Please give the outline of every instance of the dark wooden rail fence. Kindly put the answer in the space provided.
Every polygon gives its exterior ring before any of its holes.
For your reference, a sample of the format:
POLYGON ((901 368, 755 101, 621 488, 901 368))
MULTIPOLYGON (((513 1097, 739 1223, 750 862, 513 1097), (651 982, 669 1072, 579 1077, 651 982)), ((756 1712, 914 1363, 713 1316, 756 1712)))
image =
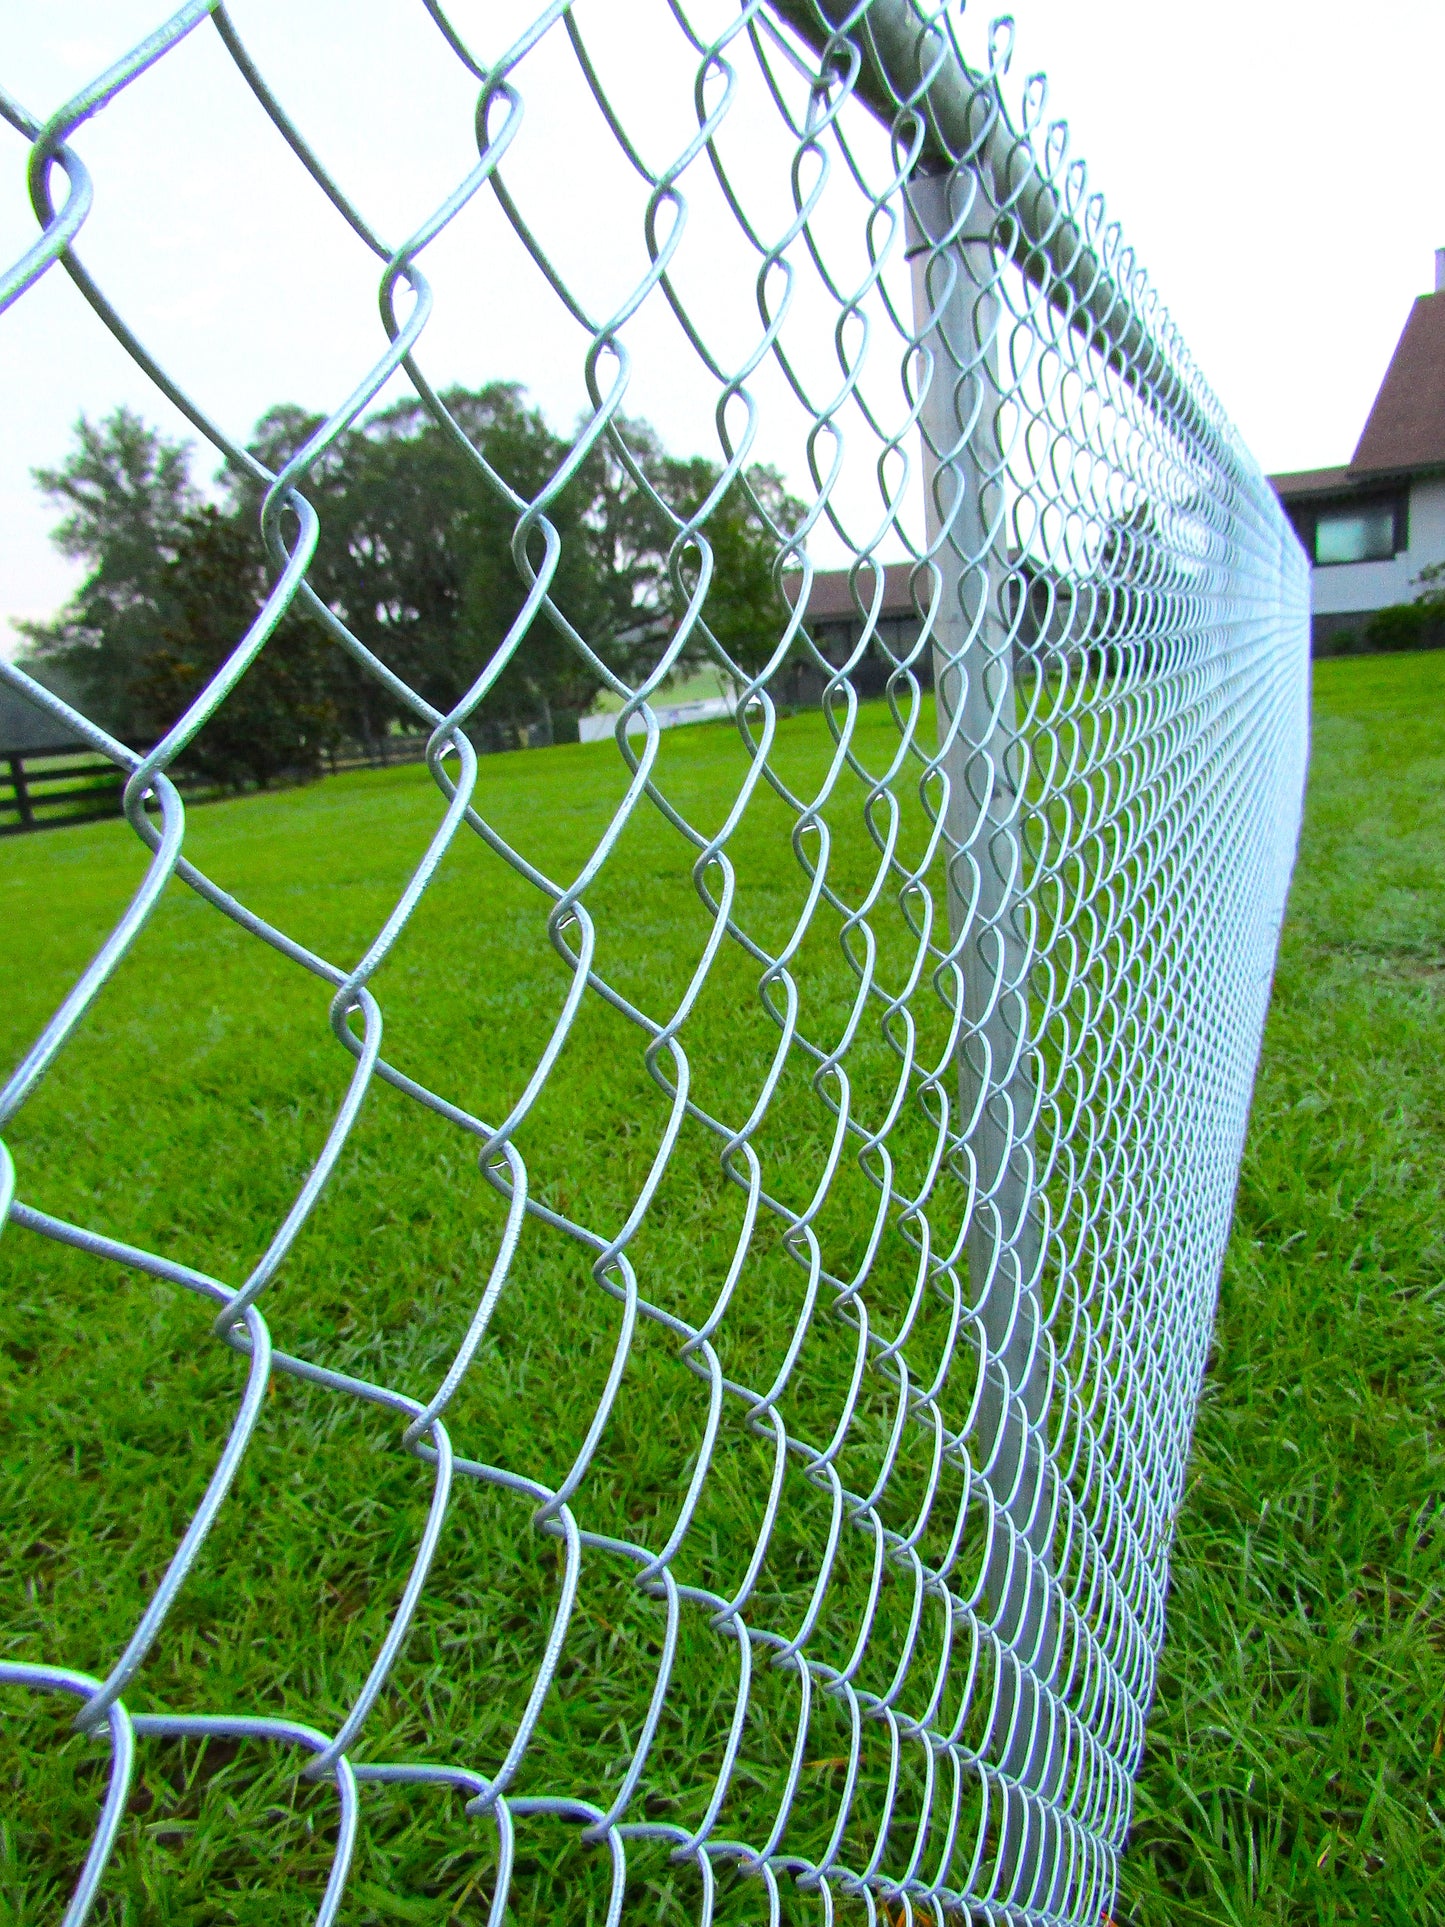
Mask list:
POLYGON ((87 821, 120 813, 123 773, 107 758, 89 750, 70 748, 41 749, 5 753, 0 778, 0 834, 42 828, 55 824, 87 821))
MULTIPOLYGON (((125 774, 104 756, 80 746, 0 750, 0 836, 103 819, 121 814, 125 774)), ((391 736, 373 745, 345 744, 325 756, 324 774, 419 762, 424 758, 428 736, 419 733, 391 736)), ((218 796, 228 792, 202 778, 188 775, 183 768, 173 772, 173 780, 190 797, 218 796)))

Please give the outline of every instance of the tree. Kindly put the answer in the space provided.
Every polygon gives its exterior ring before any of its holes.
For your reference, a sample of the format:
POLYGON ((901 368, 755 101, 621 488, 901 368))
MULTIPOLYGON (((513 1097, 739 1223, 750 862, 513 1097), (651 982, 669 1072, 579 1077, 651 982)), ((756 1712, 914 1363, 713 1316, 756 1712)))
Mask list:
MULTIPOLYGON (((329 452, 303 485, 322 525, 311 585, 360 641, 437 708, 451 708, 502 647, 525 605, 529 583, 515 556, 519 508, 417 400, 406 400, 373 417, 329 452)), ((560 542, 548 596, 563 619, 610 668, 634 683, 651 669, 685 607, 697 562, 685 556, 680 590, 667 569, 678 518, 689 519, 712 493, 721 470, 705 458, 673 459, 647 423, 625 419, 616 425, 632 466, 609 438, 600 439, 544 513, 560 542)), ((716 506, 705 524, 715 563, 705 619, 744 671, 760 666, 775 645, 787 608, 772 580, 778 530, 794 531, 804 515, 775 470, 756 465, 716 506)), ((496 383, 475 391, 449 389, 441 399, 471 447, 522 503, 538 499, 566 461, 570 444, 550 430, 516 384, 496 383)), ((488 694, 480 716, 506 729, 590 706, 605 680, 546 611, 536 614, 488 694)), ((251 451, 275 473, 319 426, 320 418, 286 407, 272 411, 258 426, 251 451)), ((355 692, 359 733, 370 737, 386 699, 375 682, 355 692)), ((538 525, 525 552, 534 573, 543 572, 547 544, 538 525)), ((699 631, 685 653, 696 662, 705 648, 699 631)))
MULTIPOLYGON (((264 604, 271 585, 260 541, 237 518, 209 505, 189 517, 175 543, 167 587, 171 620, 144 660, 132 686, 132 714, 137 735, 144 741, 158 740, 185 711, 247 633, 264 604)), ((331 689, 331 657, 339 653, 315 622, 287 613, 241 679, 183 753, 181 766, 237 789, 251 781, 262 788, 280 775, 314 774, 341 736, 340 712, 331 689)))
MULTIPOLYGON (((712 551, 714 572, 702 615, 713 636, 745 675, 760 671, 775 650, 790 610, 775 581, 773 565, 785 538, 796 532, 805 517, 802 504, 789 494, 777 469, 759 463, 731 485, 702 526, 712 551)), ((686 519, 694 515, 716 487, 722 470, 704 457, 688 459, 663 458, 656 480, 658 491, 674 512, 686 519)), ((674 621, 682 619, 687 599, 669 584, 667 602, 674 621)), ((698 566, 686 557, 681 571, 685 588, 696 587, 698 566)), ((695 660, 702 655, 701 637, 687 652, 695 660)))
POLYGON ((133 680, 164 625, 173 618, 170 573, 183 532, 201 500, 189 476, 189 445, 170 441, 127 408, 119 407, 98 424, 82 415, 75 425, 75 446, 59 468, 34 470, 33 478, 44 495, 66 512, 51 537, 64 556, 90 564, 88 575, 70 600, 49 624, 18 624, 29 646, 26 656, 42 674, 54 669, 77 690, 89 715, 114 731, 125 732, 133 680))
MULTIPOLYGON (((437 710, 449 711, 491 666, 493 673, 476 721, 495 737, 590 706, 611 672, 635 684, 656 665, 686 607, 699 562, 695 544, 684 543, 669 566, 678 531, 712 495, 722 471, 708 460, 671 458, 646 422, 617 421, 552 493, 572 459, 572 444, 552 431, 516 383, 445 393, 453 434, 414 398, 385 409, 337 440, 297 483, 320 520, 308 585, 360 644, 437 710), (549 601, 519 630, 532 579, 547 572, 549 601), (544 501, 543 512, 520 531, 527 503, 544 501)), ((73 604, 34 642, 54 660, 84 659, 93 697, 117 732, 141 739, 162 734, 246 630, 275 575, 257 536, 264 486, 251 474, 225 476, 225 508, 202 509, 186 471, 186 453, 121 410, 98 430, 79 424, 78 447, 63 468, 36 478, 72 510, 55 539, 96 564, 73 604)), ((312 768, 325 743, 343 736, 374 744, 413 710, 342 648, 317 613, 300 600, 225 707, 185 760, 227 780, 267 781, 282 769, 312 768)), ((780 534, 797 528, 803 514, 775 471, 755 465, 705 518, 715 563, 704 619, 743 675, 771 654, 788 612, 773 575, 780 534)), ((322 417, 285 405, 260 420, 250 449, 266 472, 278 474, 319 428, 322 417)), ((706 645, 696 629, 683 655, 696 662, 706 645)))
MULTIPOLYGON (((520 511, 418 401, 408 399, 380 413, 344 438, 309 475, 302 490, 318 512, 321 536, 308 578, 316 592, 366 647, 437 709, 453 708, 502 646, 525 604, 529 584, 513 553, 520 511)), ((546 513, 561 542, 550 594, 570 624, 601 652, 615 648, 617 637, 636 624, 648 577, 659 575, 658 558, 643 562, 625 510, 636 485, 595 452, 546 513)), ((540 495, 569 452, 515 385, 497 383, 478 391, 451 390, 442 398, 470 443, 524 502, 540 495)), ((504 724, 536 721, 555 707, 587 708, 603 680, 544 613, 535 616, 487 698, 485 715, 504 724)), ((321 419, 290 408, 273 410, 258 426, 251 451, 275 473, 315 429, 321 419)), ((359 735, 374 738, 398 707, 377 682, 360 672, 346 699, 359 735)), ((546 540, 538 527, 525 553, 536 572, 544 567, 546 540)), ((253 514, 260 496, 249 482, 238 492, 253 514)))

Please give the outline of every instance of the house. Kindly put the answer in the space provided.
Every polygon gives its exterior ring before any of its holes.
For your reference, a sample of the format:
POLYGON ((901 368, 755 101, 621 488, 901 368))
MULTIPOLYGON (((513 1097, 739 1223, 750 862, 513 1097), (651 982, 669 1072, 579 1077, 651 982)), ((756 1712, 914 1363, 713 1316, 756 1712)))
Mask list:
POLYGON ((1416 299, 1350 462, 1342 467, 1275 475, 1270 478, 1310 560, 1313 653, 1334 653, 1365 627, 1371 614, 1413 600, 1421 568, 1445 561, 1445 248, 1435 256, 1435 292, 1416 299))
MULTIPOLYGON (((914 601, 912 563, 882 564, 882 595, 869 647, 849 678, 860 699, 882 696, 896 664, 912 656, 911 670, 922 688, 933 687, 934 663, 932 648, 914 654, 922 626, 914 601)), ((1029 596, 1014 638, 1015 662, 1026 659, 1045 669, 1057 662, 1058 637, 1072 634, 1073 588, 1066 579, 1054 579, 1052 600, 1044 577, 1027 564, 1015 561, 999 593, 1009 622, 1014 622, 1023 593, 1029 596)), ((820 655, 840 667, 858 646, 863 630, 848 569, 818 570, 812 578, 806 612, 806 629, 820 655)), ((774 694, 789 702, 817 702, 827 681, 824 673, 799 650, 794 653, 774 694)), ((868 569, 859 571, 858 593, 870 609, 874 583, 868 569)), ((795 605, 802 577, 785 576, 784 594, 795 605)), ((927 579, 920 582, 920 594, 929 594, 927 579)))
MULTIPOLYGON (((831 661, 842 663, 856 646, 862 632, 862 622, 857 613, 848 569, 820 570, 813 577, 807 609, 808 630, 821 653, 831 661)), ((883 591, 875 632, 899 657, 909 652, 917 638, 919 626, 910 586, 911 564, 891 563, 883 566, 883 591)), ((871 604, 874 583, 867 569, 859 570, 859 593, 866 604, 871 604)), ((801 577, 785 578, 785 594, 795 603, 801 577)))

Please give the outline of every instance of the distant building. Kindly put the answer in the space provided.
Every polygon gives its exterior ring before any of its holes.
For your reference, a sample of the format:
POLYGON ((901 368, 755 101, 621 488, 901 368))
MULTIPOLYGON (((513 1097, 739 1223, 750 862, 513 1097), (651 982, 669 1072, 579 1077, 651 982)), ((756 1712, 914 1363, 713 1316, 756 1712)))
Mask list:
MULTIPOLYGON (((807 610, 808 629, 823 655, 839 663, 853 650, 862 632, 862 624, 855 607, 847 569, 817 571, 813 579, 807 610)), ((900 655, 905 654, 917 639, 919 624, 910 587, 911 563, 890 563, 883 566, 883 593, 875 632, 900 655)), ((859 593, 866 605, 871 605, 873 582, 867 568, 859 570, 859 593)), ((790 601, 795 601, 800 577, 785 578, 785 589, 790 601)))
MULTIPOLYGON (((860 699, 882 696, 895 664, 914 654, 922 626, 914 601, 912 582, 914 563, 883 564, 883 590, 869 646, 849 676, 860 699)), ((1059 660, 1050 650, 1044 632, 1062 636, 1070 632, 1073 590, 1068 581, 1055 581, 1052 604, 1045 581, 1028 564, 1015 561, 999 595, 1011 623, 1025 586, 1030 598, 1014 639, 1015 661, 1028 660, 1045 670, 1059 660)), ((856 608, 849 569, 817 570, 812 579, 806 613, 806 630, 821 655, 837 668, 848 661, 862 638, 864 623, 856 608)), ((810 703, 819 699, 827 679, 823 672, 797 650, 774 693, 786 701, 810 703)), ((910 667, 921 688, 933 687, 933 652, 931 647, 914 656, 910 667)), ((872 609, 873 581, 867 568, 859 570, 858 592, 866 608, 872 609)), ((801 576, 784 578, 784 591, 790 603, 796 603, 801 576)), ((926 599, 930 587, 925 573, 919 591, 926 599)))
MULTIPOLYGON (((892 666, 880 643, 898 660, 914 649, 921 627, 910 588, 911 564, 891 563, 883 566, 883 591, 872 642, 849 677, 858 695, 865 699, 883 695, 892 666)), ((822 656, 836 667, 848 661, 863 634, 863 621, 856 611, 848 569, 818 570, 812 578, 806 612, 807 631, 822 656)), ((820 697, 827 678, 815 664, 805 661, 800 651, 791 658, 783 680, 783 700, 814 702, 820 697)), ((914 663, 914 673, 925 686, 932 686, 931 650, 914 663)), ((866 568, 859 571, 858 592, 867 607, 872 607, 873 582, 866 568)), ((801 576, 784 577, 784 589, 790 602, 796 603, 801 576)))
POLYGON ((1327 651, 1343 632, 1360 630, 1373 612, 1413 600, 1415 580, 1425 565, 1445 562, 1445 248, 1436 252, 1435 293, 1417 298, 1348 466, 1277 475, 1270 478, 1312 564, 1312 631, 1315 652, 1327 651))

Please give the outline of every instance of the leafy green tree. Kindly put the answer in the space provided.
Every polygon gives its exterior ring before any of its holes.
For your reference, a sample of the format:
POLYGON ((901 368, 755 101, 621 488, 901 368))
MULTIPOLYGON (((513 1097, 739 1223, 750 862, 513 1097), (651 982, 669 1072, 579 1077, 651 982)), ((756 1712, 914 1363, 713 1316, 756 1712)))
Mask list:
MULTIPOLYGON (((711 461, 670 457, 646 422, 622 421, 579 462, 515 383, 445 393, 454 433, 413 398, 379 412, 338 440, 298 484, 320 519, 307 582, 362 646, 438 710, 450 710, 489 668, 492 676, 476 720, 495 735, 590 707, 610 672, 634 684, 653 668, 684 614, 700 561, 696 545, 675 538, 713 494, 721 471, 711 461), (522 625, 531 580, 547 571, 549 603, 522 625), (519 532, 526 504, 544 499, 543 512, 519 532)), ((119 732, 141 738, 161 734, 245 631, 274 577, 255 534, 264 489, 252 476, 227 476, 226 508, 202 510, 186 471, 186 453, 120 410, 99 432, 82 422, 74 455, 40 484, 72 508, 56 539, 96 561, 91 580, 35 646, 91 668, 90 688, 119 732)), ((185 760, 225 780, 267 781, 283 769, 314 768, 322 747, 339 736, 374 744, 400 719, 414 720, 407 703, 343 649, 316 612, 299 601, 226 707, 185 760)), ((704 619, 740 674, 750 673, 771 655, 788 610, 773 577, 780 534, 797 528, 803 514, 773 470, 758 466, 729 490, 704 521, 715 564, 704 619)), ((265 469, 277 474, 314 433, 322 418, 289 405, 271 410, 256 427, 251 450, 265 469)), ((683 660, 695 663, 707 647, 701 628, 691 632, 683 660)))
MULTIPOLYGON (((185 711, 245 636, 265 603, 271 584, 260 541, 237 518, 209 505, 190 516, 175 543, 168 581, 169 622, 144 660, 131 689, 132 721, 141 741, 158 740, 185 711)), ((342 735, 340 710, 332 691, 332 657, 339 652, 315 623, 288 613, 270 636, 263 649, 183 754, 180 766, 230 787, 265 786, 281 775, 315 774, 342 735)))
MULTIPOLYGON (((524 608, 529 582, 517 559, 518 505, 540 497, 570 453, 516 384, 497 383, 476 391, 451 389, 442 398, 474 455, 436 422, 418 400, 406 400, 371 418, 326 456, 303 487, 319 514, 322 534, 309 578, 320 596, 363 644, 436 707, 451 708, 503 646, 524 608)), ((619 423, 631 466, 608 438, 600 439, 544 513, 560 544, 548 595, 563 622, 538 611, 487 695, 481 716, 505 726, 550 719, 553 709, 587 709, 606 680, 565 632, 565 622, 609 668, 634 683, 652 667, 684 609, 698 568, 695 550, 683 554, 678 583, 667 567, 677 522, 692 517, 716 486, 720 469, 708 460, 671 458, 646 422, 619 423)), ((804 513, 774 470, 756 465, 706 518, 715 566, 705 617, 715 636, 744 672, 759 666, 772 651, 787 610, 772 577, 778 531, 794 531, 804 513)), ((251 451, 275 473, 319 424, 320 418, 288 407, 272 411, 258 426, 251 451)), ((537 575, 545 568, 547 537, 533 526, 524 554, 537 575)), ((375 682, 355 695, 362 707, 386 706, 375 682)), ((699 630, 685 653, 694 662, 706 647, 699 630)), ((358 720, 358 733, 369 737, 377 725, 371 716, 358 720)))
MULTIPOLYGON (((789 608, 774 579, 774 562, 784 537, 793 534, 803 519, 802 504, 788 494, 777 470, 758 463, 733 483, 700 526, 712 552, 712 576, 702 613, 703 622, 743 675, 762 669, 777 646, 789 608)), ((684 522, 694 518, 717 486, 723 470, 709 458, 659 458, 649 478, 667 506, 684 522)), ((663 574, 660 597, 673 621, 682 621, 700 576, 701 551, 694 542, 683 547, 676 572, 663 574)), ((707 648, 699 628, 685 653, 689 660, 702 660, 707 648)), ((661 541, 664 550, 671 544, 673 532, 669 525, 661 541)))
POLYGON ((201 499, 190 478, 188 444, 170 441, 126 407, 119 407, 98 424, 81 415, 74 428, 75 445, 60 467, 33 471, 37 487, 64 515, 51 537, 63 555, 89 565, 84 581, 50 624, 18 624, 27 645, 23 658, 44 682, 53 671, 76 691, 86 712, 109 728, 125 733, 132 687, 140 666, 173 615, 170 571, 189 517, 198 509, 201 499))
MULTIPOLYGON (((502 646, 525 605, 529 584, 513 549, 520 509, 417 401, 406 400, 373 417, 329 453, 303 486, 320 519, 320 539, 308 579, 318 594, 364 646, 438 709, 454 707, 502 646)), ((648 561, 627 513, 636 484, 594 454, 546 513, 561 543, 550 595, 568 622, 605 656, 645 609, 648 585, 660 574, 654 538, 648 561)), ((528 501, 542 493, 569 451, 512 383, 472 392, 452 390, 443 398, 464 436, 516 496, 528 501)), ((534 617, 488 696, 484 714, 507 724, 539 720, 556 707, 587 708, 604 680, 543 612, 534 617)), ((316 427, 320 419, 291 408, 273 410, 259 425, 251 449, 274 473, 316 427)), ((375 681, 361 674, 348 699, 359 735, 371 739, 397 707, 375 681)), ((540 526, 531 532, 524 554, 541 573, 548 544, 540 526)), ((244 493, 253 509, 257 491, 248 485, 244 493)))

